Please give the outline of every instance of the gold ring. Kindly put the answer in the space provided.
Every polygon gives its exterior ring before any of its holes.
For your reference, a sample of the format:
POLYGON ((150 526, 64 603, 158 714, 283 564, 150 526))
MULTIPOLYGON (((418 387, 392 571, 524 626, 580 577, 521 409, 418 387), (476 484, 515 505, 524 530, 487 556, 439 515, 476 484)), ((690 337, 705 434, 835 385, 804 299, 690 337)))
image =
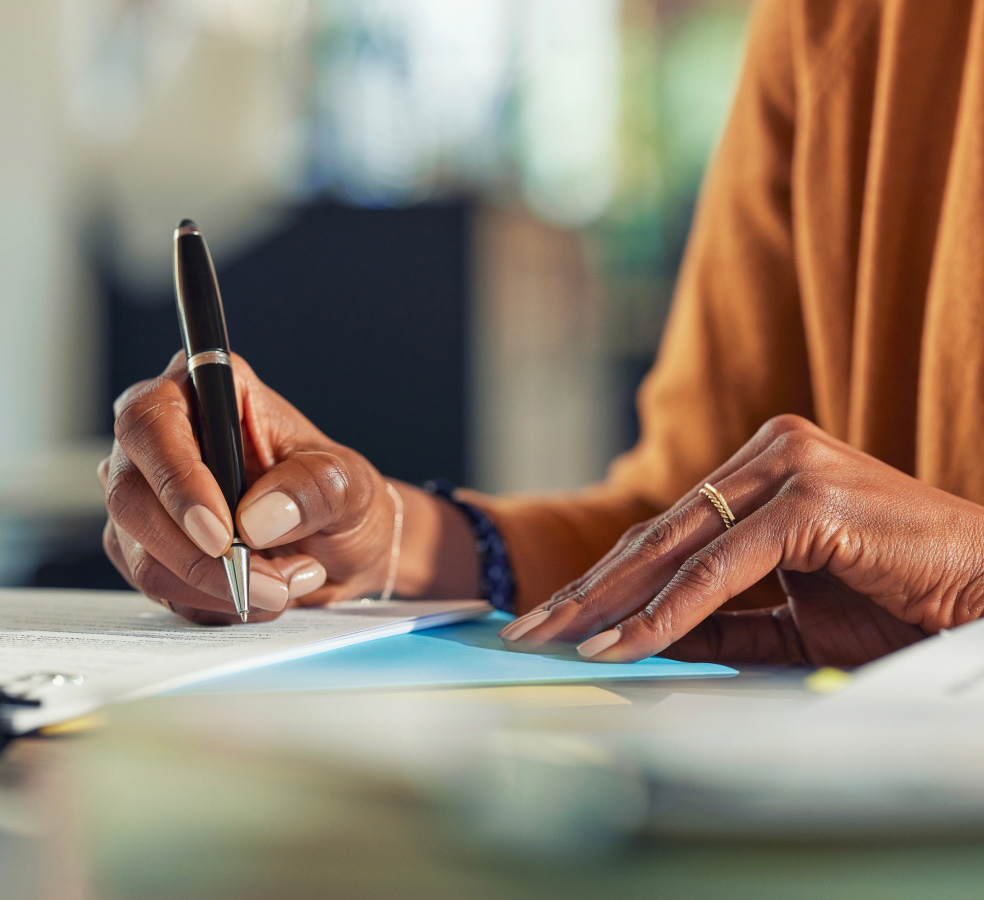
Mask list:
POLYGON ((167 610, 172 613, 174 613, 173 607, 171 605, 170 601, 163 599, 158 600, 162 606, 167 610))
POLYGON ((699 494, 707 498, 719 513, 724 523, 726 529, 730 529, 737 521, 724 497, 716 487, 709 483, 705 483, 703 487, 699 490, 699 494))

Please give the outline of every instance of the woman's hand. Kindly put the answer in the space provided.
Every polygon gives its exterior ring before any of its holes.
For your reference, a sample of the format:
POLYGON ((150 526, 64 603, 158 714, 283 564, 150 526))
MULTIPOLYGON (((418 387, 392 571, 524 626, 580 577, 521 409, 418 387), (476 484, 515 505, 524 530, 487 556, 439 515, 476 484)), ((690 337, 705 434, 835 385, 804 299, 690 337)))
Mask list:
POLYGON ((795 416, 782 416, 768 422, 750 442, 708 479, 726 499, 738 522, 729 531, 698 485, 666 514, 631 529, 603 560, 540 607, 503 629, 502 637, 517 648, 534 650, 556 641, 579 642, 579 654, 597 661, 633 661, 666 651, 675 658, 751 662, 856 665, 898 649, 922 637, 978 618, 984 611, 984 508, 918 481, 824 433, 812 423, 795 416), (775 609, 725 613, 717 608, 777 568, 789 603, 775 609))
MULTIPOLYGON (((394 526, 394 503, 379 472, 359 454, 330 440, 284 399, 264 385, 241 358, 234 356, 233 364, 242 421, 248 488, 235 513, 239 534, 253 549, 250 584, 251 622, 273 619, 290 603, 321 604, 381 591, 388 573, 394 526)), ((237 621, 220 557, 230 548, 234 522, 218 485, 203 463, 192 431, 190 397, 183 353, 178 353, 162 376, 128 389, 116 402, 116 439, 111 455, 100 464, 98 474, 104 489, 109 516, 104 532, 104 549, 130 585, 153 598, 166 601, 179 613, 198 622, 221 623, 237 621)), ((409 595, 476 595, 477 563, 468 525, 453 508, 410 486, 397 485, 404 504, 405 523, 397 592, 409 595), (439 546, 473 556, 441 572, 439 546)))

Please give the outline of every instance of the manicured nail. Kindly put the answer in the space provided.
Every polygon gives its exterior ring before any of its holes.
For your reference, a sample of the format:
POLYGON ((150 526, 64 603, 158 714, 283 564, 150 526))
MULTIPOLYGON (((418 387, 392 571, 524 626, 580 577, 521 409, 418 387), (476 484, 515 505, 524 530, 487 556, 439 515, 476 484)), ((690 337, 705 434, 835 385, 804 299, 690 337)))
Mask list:
POLYGON ((534 627, 543 621, 545 617, 549 615, 550 609, 542 609, 531 613, 514 621, 500 631, 499 636, 506 640, 514 641, 519 639, 534 627))
POLYGON ((279 611, 284 608, 288 600, 289 593, 287 584, 281 580, 256 572, 251 572, 250 579, 249 601, 251 605, 271 611, 279 611))
POLYGON ((300 511, 293 499, 283 492, 275 491, 261 497, 240 512, 240 522, 250 543, 256 547, 263 547, 271 544, 296 527, 301 521, 300 511))
POLYGON ((327 575, 325 568, 318 562, 312 562, 311 564, 294 573, 289 582, 289 599, 294 599, 311 593, 324 585, 327 575))
POLYGON ((188 510, 183 519, 183 527, 185 531, 203 552, 214 558, 221 556, 229 544, 231 537, 227 528, 218 517, 203 505, 195 505, 188 510))
POLYGON ((603 651, 609 648, 619 641, 622 635, 621 629, 612 629, 600 633, 585 641, 576 647, 578 654, 584 658, 592 658, 603 651))

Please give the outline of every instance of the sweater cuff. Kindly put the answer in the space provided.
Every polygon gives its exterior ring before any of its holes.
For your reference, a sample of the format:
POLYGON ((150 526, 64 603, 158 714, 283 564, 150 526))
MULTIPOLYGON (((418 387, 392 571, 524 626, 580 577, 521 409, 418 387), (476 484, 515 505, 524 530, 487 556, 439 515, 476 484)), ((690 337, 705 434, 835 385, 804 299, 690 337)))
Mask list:
POLYGON ((560 496, 517 495, 493 497, 466 490, 455 490, 456 499, 484 512, 494 524, 504 543, 515 584, 514 611, 521 614, 546 601, 558 590, 584 573, 608 551, 629 527, 654 515, 657 511, 638 497, 600 487, 560 496))

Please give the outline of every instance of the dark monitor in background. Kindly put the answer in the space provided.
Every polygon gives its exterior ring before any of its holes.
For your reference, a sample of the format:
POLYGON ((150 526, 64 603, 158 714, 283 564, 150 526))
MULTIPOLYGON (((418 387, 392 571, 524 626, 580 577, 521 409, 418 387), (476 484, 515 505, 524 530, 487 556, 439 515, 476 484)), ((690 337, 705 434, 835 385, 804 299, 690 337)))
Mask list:
MULTIPOLYGON (((465 204, 428 205, 396 210, 369 210, 325 202, 299 209, 280 230, 217 269, 233 349, 249 361, 260 378, 288 399, 330 437, 363 453, 385 474, 417 483, 439 475, 463 484, 469 475, 466 454, 468 255, 468 210, 465 204)), ((128 297, 120 284, 107 283, 109 318, 109 402, 128 385, 157 373, 180 346, 172 294, 151 298, 128 297)), ((162 226, 162 240, 170 240, 170 225, 162 226)), ((209 237, 208 222, 200 222, 204 233, 209 237)))

